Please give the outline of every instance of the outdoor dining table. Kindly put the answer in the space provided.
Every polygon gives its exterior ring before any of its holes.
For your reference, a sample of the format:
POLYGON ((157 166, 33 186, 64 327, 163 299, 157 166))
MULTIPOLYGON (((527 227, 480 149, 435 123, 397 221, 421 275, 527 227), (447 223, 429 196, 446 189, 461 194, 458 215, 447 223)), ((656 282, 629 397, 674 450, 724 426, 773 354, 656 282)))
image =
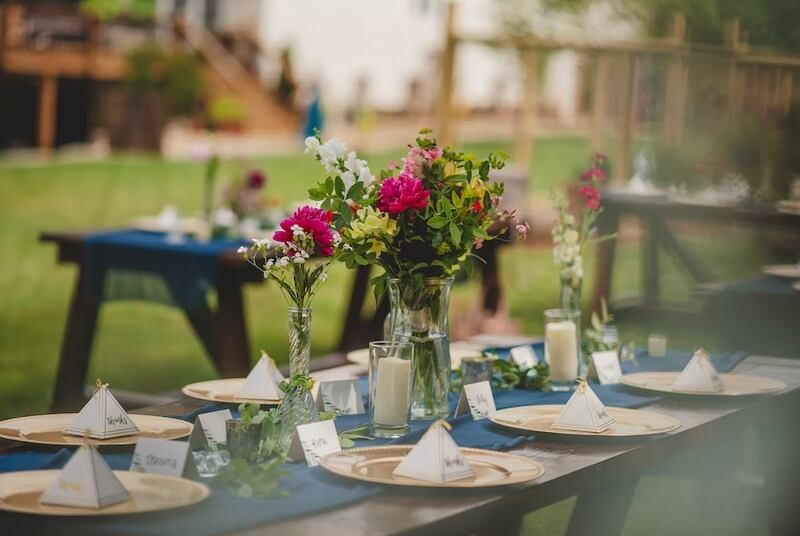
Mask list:
MULTIPOLYGON (((759 437, 767 515, 774 535, 799 534, 800 524, 796 508, 800 493, 800 458, 796 455, 800 439, 800 361, 750 355, 736 365, 735 372, 757 374, 783 380, 789 387, 781 393, 756 397, 705 398, 663 397, 646 408, 678 418, 682 426, 678 430, 651 439, 627 441, 558 441, 543 435, 514 447, 511 452, 540 461, 546 473, 536 481, 504 489, 448 492, 413 489, 391 489, 340 508, 229 532, 238 536, 253 536, 266 534, 299 535, 323 533, 327 536, 402 534, 470 534, 489 535, 518 534, 521 516, 577 494, 578 498, 567 528, 568 535, 589 534, 596 535, 619 534, 624 522, 640 476, 677 460, 667 474, 679 473, 678 467, 698 479, 701 486, 712 479, 718 485, 735 485, 736 456, 730 457, 730 446, 743 444, 742 434, 749 425, 755 425, 759 437)), ((183 398, 177 402, 141 409, 136 412, 158 415, 184 414, 203 407, 204 402, 183 398)), ((319 381, 351 377, 364 373, 358 365, 350 365, 317 372, 319 381)), ((724 515, 711 493, 698 493, 699 501, 710 500, 707 516, 724 515)), ((1 441, 0 452, 13 452, 20 444, 1 441)), ((189 527, 191 509, 163 515, 184 516, 189 527)), ((38 520, 59 528, 60 519, 38 520)), ((134 524, 147 517, 134 516, 126 522, 134 524)), ((308 497, 294 497, 289 500, 306 501, 308 497)), ((664 516, 676 516, 679 512, 664 512, 664 516)), ((0 522, 9 514, 0 514, 0 522)))
MULTIPOLYGON (((661 313, 675 311, 687 319, 685 307, 663 300, 661 296, 661 251, 670 255, 682 267, 692 285, 701 285, 714 282, 716 278, 713 270, 689 248, 685 247, 670 228, 668 222, 677 222, 707 224, 739 224, 761 229, 769 228, 790 233, 796 237, 800 235, 800 213, 782 212, 770 205, 734 206, 704 204, 671 199, 665 195, 640 195, 610 190, 603 193, 603 209, 597 221, 597 236, 616 234, 621 228, 620 223, 623 217, 632 217, 638 219, 644 229, 641 238, 641 296, 609 300, 611 309, 618 313, 624 311, 651 313, 661 313)), ((591 310, 599 310, 603 298, 610 299, 617 239, 599 242, 597 249, 597 264, 591 310)))

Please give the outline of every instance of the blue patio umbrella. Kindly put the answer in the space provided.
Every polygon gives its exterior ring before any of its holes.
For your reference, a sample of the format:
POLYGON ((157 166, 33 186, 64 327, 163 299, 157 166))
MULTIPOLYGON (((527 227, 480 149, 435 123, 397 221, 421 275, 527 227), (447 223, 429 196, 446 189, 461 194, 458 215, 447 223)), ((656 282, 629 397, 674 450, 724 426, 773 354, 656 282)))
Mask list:
POLYGON ((315 88, 313 92, 312 98, 307 110, 303 130, 304 137, 314 136, 315 130, 322 130, 324 123, 324 116, 320 100, 319 91, 315 88))

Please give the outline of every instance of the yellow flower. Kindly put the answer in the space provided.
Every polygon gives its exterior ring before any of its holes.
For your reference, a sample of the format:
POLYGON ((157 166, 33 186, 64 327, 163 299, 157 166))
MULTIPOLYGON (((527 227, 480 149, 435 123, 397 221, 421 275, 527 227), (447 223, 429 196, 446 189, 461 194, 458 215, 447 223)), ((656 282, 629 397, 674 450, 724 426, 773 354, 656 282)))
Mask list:
POLYGON ((370 240, 370 247, 367 251, 367 253, 373 254, 378 258, 382 252, 386 250, 386 246, 383 241, 374 239, 370 240))
POLYGON ((356 214, 356 219, 350 224, 350 237, 355 240, 361 240, 370 237, 394 237, 397 233, 397 223, 386 213, 381 212, 371 207, 365 207, 358 210, 356 214))

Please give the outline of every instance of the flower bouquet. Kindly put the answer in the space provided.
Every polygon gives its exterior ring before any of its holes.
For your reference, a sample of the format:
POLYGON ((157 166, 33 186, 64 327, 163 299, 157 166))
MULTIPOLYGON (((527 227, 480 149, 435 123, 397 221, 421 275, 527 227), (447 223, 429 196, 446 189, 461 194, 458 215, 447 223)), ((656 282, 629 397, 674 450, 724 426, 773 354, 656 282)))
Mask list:
POLYGON ((577 190, 584 203, 579 222, 569 210, 569 204, 562 194, 553 194, 553 205, 557 215, 552 231, 553 243, 553 258, 561 279, 561 308, 566 309, 579 310, 583 272, 583 255, 586 246, 589 242, 613 238, 608 236, 595 239, 597 218, 601 211, 601 194, 595 185, 607 179, 603 168, 606 158, 603 153, 595 153, 591 167, 581 175, 582 186, 577 190))
MULTIPOLYGON (((393 163, 375 179, 365 162, 335 139, 324 143, 317 135, 306 140, 307 152, 313 154, 326 170, 328 176, 309 191, 310 197, 333 214, 333 225, 341 235, 341 245, 337 257, 349 267, 379 265, 384 272, 371 280, 377 298, 388 289, 391 306, 387 338, 411 341, 414 345, 414 380, 412 407, 412 418, 433 418, 448 415, 447 393, 450 379, 450 361, 447 324, 447 314, 452 277, 484 242, 506 233, 509 224, 516 219, 514 213, 499 208, 504 185, 490 181, 489 171, 502 168, 504 156, 489 155, 485 161, 449 148, 441 148, 428 130, 422 130, 400 166, 393 163)), ((527 232, 527 226, 518 226, 523 234, 527 232)))
POLYGON ((289 217, 280 223, 280 229, 274 233, 272 239, 253 239, 253 245, 239 249, 245 260, 260 270, 266 279, 271 279, 278 285, 289 304, 289 359, 291 376, 308 373, 310 357, 310 336, 312 317, 311 300, 327 277, 327 272, 340 241, 339 233, 331 227, 333 212, 307 205, 299 208, 289 217))

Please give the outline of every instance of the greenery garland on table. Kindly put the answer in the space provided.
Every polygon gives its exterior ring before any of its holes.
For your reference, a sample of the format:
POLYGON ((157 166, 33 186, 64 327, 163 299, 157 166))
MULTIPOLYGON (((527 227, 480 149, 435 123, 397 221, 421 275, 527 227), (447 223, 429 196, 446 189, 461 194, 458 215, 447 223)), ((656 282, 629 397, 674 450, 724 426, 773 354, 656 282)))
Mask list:
MULTIPOLYGON (((493 359, 493 373, 490 382, 492 389, 508 390, 516 387, 521 389, 550 391, 549 366, 544 360, 531 367, 523 367, 512 361, 500 358, 495 354, 488 352, 481 352, 482 357, 493 359)), ((454 370, 451 382, 451 391, 459 393, 463 386, 463 377, 460 370, 454 370)))

